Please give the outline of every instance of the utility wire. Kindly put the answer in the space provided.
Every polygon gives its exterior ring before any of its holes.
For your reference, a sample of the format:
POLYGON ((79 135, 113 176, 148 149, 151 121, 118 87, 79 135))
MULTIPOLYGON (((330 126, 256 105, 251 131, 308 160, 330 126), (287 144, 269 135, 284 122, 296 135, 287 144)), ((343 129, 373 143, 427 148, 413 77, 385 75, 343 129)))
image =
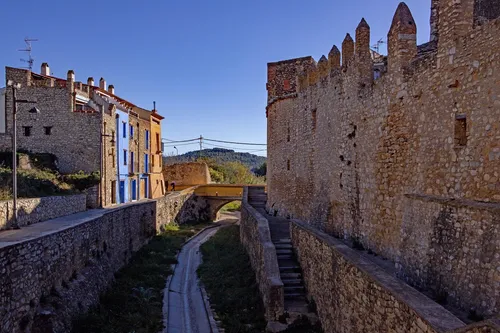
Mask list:
POLYGON ((184 140, 174 140, 163 138, 162 140, 168 141, 168 143, 166 144, 175 143, 191 142, 198 141, 202 140, 200 141, 206 140, 204 141, 223 143, 240 145, 261 146, 267 146, 267 144, 253 143, 237 142, 220 140, 210 139, 200 136, 200 137, 192 139, 184 140))
POLYGON ((204 145, 205 145, 218 148, 222 148, 233 149, 247 151, 257 151, 268 150, 266 149, 258 149, 256 150, 255 148, 251 149, 247 149, 238 147, 233 147, 220 145, 216 145, 208 143, 204 143, 204 145))

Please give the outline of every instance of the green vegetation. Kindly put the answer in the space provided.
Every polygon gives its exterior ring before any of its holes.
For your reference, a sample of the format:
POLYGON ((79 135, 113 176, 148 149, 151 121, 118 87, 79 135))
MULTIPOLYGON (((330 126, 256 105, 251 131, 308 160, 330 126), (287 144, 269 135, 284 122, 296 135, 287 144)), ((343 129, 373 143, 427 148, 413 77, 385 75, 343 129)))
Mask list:
POLYGON ((163 291, 167 277, 172 274, 171 265, 176 263, 176 254, 186 240, 208 225, 206 224, 184 226, 168 226, 165 232, 155 237, 146 245, 134 255, 128 265, 115 274, 116 279, 109 290, 101 297, 100 304, 84 315, 73 322, 73 333, 121 333, 125 332, 146 333, 158 333, 163 329, 162 318, 163 291))
MULTIPOLYGON (((82 172, 74 174, 60 175, 56 167, 57 164, 55 156, 50 154, 32 154, 18 153, 18 158, 29 162, 30 168, 18 169, 17 173, 18 183, 18 197, 23 198, 43 197, 45 196, 75 194, 80 192, 99 183, 100 177, 98 171, 90 174, 82 172)), ((8 153, 0 153, 0 200, 7 200, 12 198, 12 154, 8 153)))
POLYGON ((253 171, 257 176, 266 177, 267 171, 267 162, 264 162, 261 166, 253 170, 253 171))
POLYGON ((241 202, 239 201, 234 201, 227 204, 220 209, 221 212, 231 212, 240 211, 241 207, 241 202))
POLYGON ((221 163, 216 161, 215 159, 205 158, 201 158, 197 160, 207 163, 210 173, 211 179, 213 182, 227 184, 265 184, 265 178, 257 176, 246 166, 240 162, 235 161, 231 162, 225 162, 221 163))
POLYGON ((198 273, 207 290, 210 295, 210 299, 227 333, 256 333, 265 331, 266 322, 264 316, 264 309, 255 276, 250 264, 249 258, 239 239, 239 226, 230 226, 219 230, 211 239, 201 246, 201 251, 203 255, 203 262, 198 269, 198 273))
MULTIPOLYGON (((226 332, 231 333, 259 333, 265 331, 266 323, 264 315, 265 311, 260 295, 254 272, 251 266, 249 258, 239 239, 239 226, 233 225, 219 230, 214 236, 201 246, 201 251, 203 255, 203 261, 198 270, 198 274, 210 296, 210 301, 226 332)), ((286 333, 318 333, 322 331, 319 327, 313 327, 305 317, 301 318, 287 328, 286 333)))
POLYGON ((164 164, 168 164, 197 161, 200 158, 205 158, 215 160, 216 163, 221 164, 228 162, 239 162, 244 165, 249 169, 252 170, 261 166, 267 159, 265 157, 247 153, 236 152, 233 150, 218 148, 214 148, 212 149, 206 149, 199 151, 193 151, 177 156, 172 156, 164 157, 164 164))

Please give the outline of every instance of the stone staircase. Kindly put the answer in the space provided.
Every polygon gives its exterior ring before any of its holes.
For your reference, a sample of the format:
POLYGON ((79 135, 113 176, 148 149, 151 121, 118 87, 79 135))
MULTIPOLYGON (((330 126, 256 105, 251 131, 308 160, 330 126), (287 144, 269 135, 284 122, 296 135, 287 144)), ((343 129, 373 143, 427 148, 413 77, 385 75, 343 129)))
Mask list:
POLYGON ((309 310, 300 266, 294 252, 290 237, 290 221, 284 218, 271 216, 266 212, 265 207, 267 200, 267 195, 263 187, 249 187, 248 199, 249 203, 253 207, 268 220, 271 234, 271 238, 275 246, 280 272, 281 279, 284 285, 285 311, 291 314, 307 314, 309 310))

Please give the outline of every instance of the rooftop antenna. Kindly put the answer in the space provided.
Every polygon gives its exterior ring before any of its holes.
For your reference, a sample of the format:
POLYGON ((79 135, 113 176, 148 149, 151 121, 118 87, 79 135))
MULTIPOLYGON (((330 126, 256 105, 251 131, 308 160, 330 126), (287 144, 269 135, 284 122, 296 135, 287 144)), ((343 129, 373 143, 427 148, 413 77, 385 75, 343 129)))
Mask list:
POLYGON ((26 44, 26 49, 20 49, 17 51, 23 52, 27 52, 28 54, 28 59, 19 59, 23 62, 25 62, 29 65, 26 67, 22 67, 28 69, 31 71, 33 67, 34 60, 32 56, 32 47, 31 43, 39 40, 37 39, 33 39, 26 37, 24 40, 26 44))
POLYGON ((381 38, 376 44, 372 46, 372 49, 378 53, 380 54, 380 47, 382 44, 386 44, 386 42, 381 38))

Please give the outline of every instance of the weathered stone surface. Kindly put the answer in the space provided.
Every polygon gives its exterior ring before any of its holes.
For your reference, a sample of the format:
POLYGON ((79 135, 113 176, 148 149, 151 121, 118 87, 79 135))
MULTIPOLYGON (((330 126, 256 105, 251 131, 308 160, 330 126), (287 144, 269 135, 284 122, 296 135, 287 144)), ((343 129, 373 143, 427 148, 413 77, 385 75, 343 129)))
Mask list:
MULTIPOLYGON (((22 199, 17 200, 18 218, 18 223, 21 227, 35 223, 59 217, 85 211, 87 206, 87 195, 83 194, 78 195, 54 196, 38 198, 22 199)), ((11 227, 13 220, 13 203, 12 199, 7 201, 0 201, 0 231, 11 227)))
POLYGON ((163 176, 168 185, 175 181, 176 187, 181 186, 187 186, 202 185, 209 184, 211 181, 209 170, 207 164, 203 162, 191 162, 187 163, 168 164, 163 166, 163 176))
MULTIPOLYGON (((332 67, 326 80, 306 82, 301 72, 304 66, 315 62, 309 57, 268 64, 268 209, 284 217, 298 218, 334 236, 351 240, 396 263, 399 275, 414 285, 448 297, 448 301, 466 311, 473 309, 486 317, 500 312, 500 257, 499 212, 480 204, 485 201, 498 206, 500 202, 500 84, 500 19, 489 20, 474 28, 473 0, 452 1, 433 1, 433 35, 437 39, 419 52, 416 46, 416 27, 408 8, 400 4, 390 31, 386 71, 372 84, 366 84, 366 72, 356 65, 362 60, 357 52, 348 66, 332 67), (299 83, 294 91, 282 89, 284 80, 299 83), (452 200, 464 200, 472 202, 461 208, 449 206, 452 200), (432 199, 433 203, 421 199, 426 196, 432 199)), ((350 43, 345 53, 351 58, 350 43)))
POLYGON ((340 241, 297 220, 293 220, 291 226, 292 242, 300 262, 309 297, 314 299, 324 331, 328 333, 347 332, 417 332, 421 333, 454 332, 467 332, 471 333, 488 332, 500 332, 498 324, 494 320, 467 326, 461 321, 441 306, 396 278, 371 261, 369 257, 361 252, 352 249, 340 241))
POLYGON ((245 187, 242 201, 240 225, 240 238, 249 255, 252 266, 254 270, 266 311, 265 317, 269 321, 276 321, 284 312, 284 287, 280 277, 278 264, 275 246, 272 242, 269 228, 268 221, 250 205, 248 203, 248 188, 245 187))

